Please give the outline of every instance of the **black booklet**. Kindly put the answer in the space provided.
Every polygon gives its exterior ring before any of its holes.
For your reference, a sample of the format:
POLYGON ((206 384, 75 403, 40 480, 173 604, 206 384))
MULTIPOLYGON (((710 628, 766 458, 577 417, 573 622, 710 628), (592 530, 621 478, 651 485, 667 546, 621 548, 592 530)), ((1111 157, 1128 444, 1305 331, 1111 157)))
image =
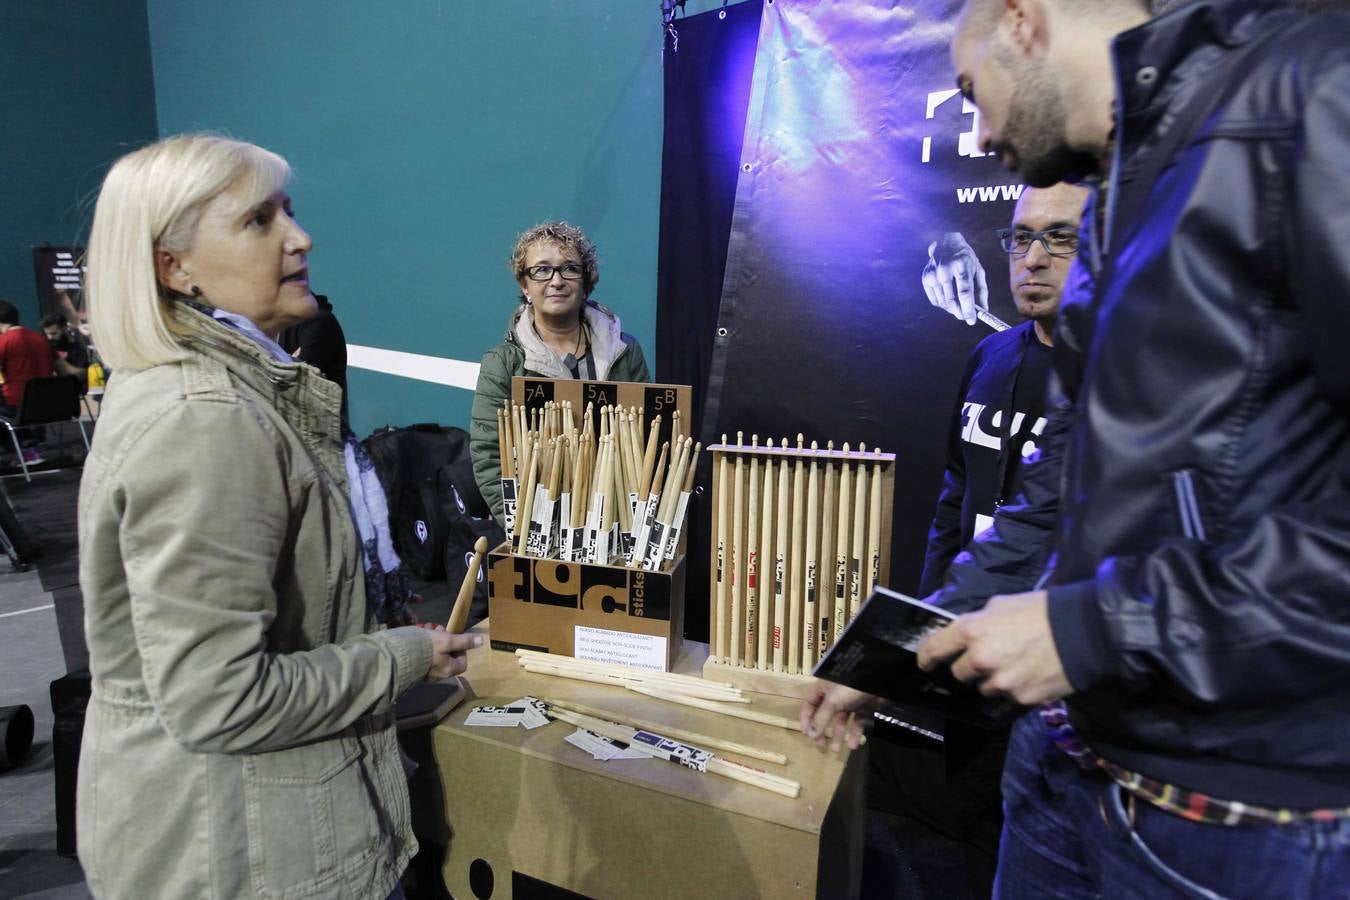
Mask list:
POLYGON ((941 629, 957 618, 954 613, 878 586, 813 671, 816 677, 887 698, 899 704, 933 710, 949 717, 990 728, 1004 728, 1023 710, 1011 701, 983 696, 977 689, 954 678, 945 664, 928 673, 917 667, 916 650, 927 636, 941 629))

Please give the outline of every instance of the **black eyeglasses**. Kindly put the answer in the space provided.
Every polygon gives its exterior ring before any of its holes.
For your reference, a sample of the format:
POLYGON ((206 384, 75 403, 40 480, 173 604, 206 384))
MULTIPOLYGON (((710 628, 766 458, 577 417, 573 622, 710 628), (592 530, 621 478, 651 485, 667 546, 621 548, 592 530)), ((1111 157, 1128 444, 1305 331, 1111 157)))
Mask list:
POLYGON ((566 280, 577 280, 583 277, 583 267, 578 263, 569 262, 560 266, 538 265, 526 268, 525 273, 528 278, 537 282, 547 282, 551 280, 555 272, 559 274, 566 280))
POLYGON ((1026 255, 1034 242, 1039 241, 1048 254, 1055 257, 1072 257, 1077 253, 1079 242, 1077 231, 1067 228, 1056 228, 1040 231, 1012 228, 996 229, 1002 248, 1013 257, 1020 257, 1026 255))

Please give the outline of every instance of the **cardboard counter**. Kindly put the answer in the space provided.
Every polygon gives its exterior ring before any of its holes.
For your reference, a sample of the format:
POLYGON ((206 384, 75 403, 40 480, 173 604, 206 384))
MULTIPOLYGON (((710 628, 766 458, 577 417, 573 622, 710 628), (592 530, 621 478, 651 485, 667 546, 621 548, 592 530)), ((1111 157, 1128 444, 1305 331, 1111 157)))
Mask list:
MULTIPOLYGON (((802 734, 671 704, 612 687, 525 673, 512 655, 485 646, 470 653, 467 679, 473 694, 433 731, 433 747, 442 785, 449 847, 443 870, 445 885, 456 898, 534 896, 549 886, 596 898, 671 897, 846 897, 856 895, 861 865, 864 813, 865 751, 837 756, 817 749, 802 734), (651 759, 599 761, 563 740, 575 729, 559 721, 535 730, 465 726, 464 719, 475 706, 504 704, 525 695, 574 701, 785 753, 789 764, 781 766, 726 755, 801 782, 801 796, 792 800, 718 776, 651 759)), ((707 646, 686 641, 675 671, 697 675, 707 654, 707 646)), ((795 717, 796 703, 782 698, 754 695, 754 708, 795 717)), ((486 621, 472 630, 487 637, 486 621)))

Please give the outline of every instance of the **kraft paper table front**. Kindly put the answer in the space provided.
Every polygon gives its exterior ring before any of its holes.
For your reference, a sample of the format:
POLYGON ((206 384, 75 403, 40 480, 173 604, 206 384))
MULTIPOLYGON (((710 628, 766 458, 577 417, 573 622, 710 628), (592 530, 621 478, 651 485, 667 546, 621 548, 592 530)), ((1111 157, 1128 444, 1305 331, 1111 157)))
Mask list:
MULTIPOLYGON (((443 870, 446 886, 458 900, 550 895, 540 887, 551 886, 595 898, 676 897, 849 897, 857 892, 863 837, 865 752, 837 756, 818 750, 799 733, 675 705, 616 688, 527 673, 520 669, 513 654, 491 650, 486 645, 472 652, 466 678, 474 694, 434 730, 432 743, 444 793, 449 849, 443 870), (535 730, 465 726, 464 719, 475 706, 504 704, 525 695, 573 701, 784 753, 790 761, 784 766, 734 758, 801 782, 802 794, 795 801, 714 775, 651 759, 601 762, 563 740, 575 729, 559 722, 535 730)), ((697 675, 707 654, 707 646, 687 641, 675 671, 697 675)), ((751 694, 756 709, 796 717, 796 703, 782 698, 751 694)), ((487 636, 486 621, 472 630, 487 636)))

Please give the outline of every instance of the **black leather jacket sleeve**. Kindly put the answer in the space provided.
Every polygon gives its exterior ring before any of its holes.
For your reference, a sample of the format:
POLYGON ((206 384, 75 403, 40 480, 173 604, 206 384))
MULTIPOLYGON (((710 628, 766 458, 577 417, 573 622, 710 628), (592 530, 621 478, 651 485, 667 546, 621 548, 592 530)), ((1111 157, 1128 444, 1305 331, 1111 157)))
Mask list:
POLYGON ((965 612, 982 607, 992 595, 1032 591, 1041 580, 1050 560, 1059 508, 1059 492, 1066 437, 1073 406, 1052 373, 1047 390, 1047 423, 1036 456, 1024 463, 1022 489, 1015 501, 1004 505, 996 513, 993 526, 978 536, 954 560, 949 570, 946 586, 928 600, 956 612, 965 612))
MULTIPOLYGON (((1273 508, 1251 522, 1243 533, 1216 544, 1184 539, 1164 542, 1147 555, 1107 558, 1099 564, 1094 580, 1052 588, 1049 603, 1051 626, 1070 682, 1080 691, 1113 679, 1133 688, 1149 687, 1191 707, 1259 708, 1280 697, 1304 698, 1343 690, 1350 660, 1350 467, 1343 460, 1327 459, 1326 484, 1313 501, 1273 508)), ((1350 332, 1350 89, 1350 62, 1342 62, 1312 82, 1304 102, 1303 133, 1293 148, 1284 244, 1292 302, 1307 320, 1313 371, 1326 400, 1350 418, 1350 356, 1345 345, 1350 332)))

